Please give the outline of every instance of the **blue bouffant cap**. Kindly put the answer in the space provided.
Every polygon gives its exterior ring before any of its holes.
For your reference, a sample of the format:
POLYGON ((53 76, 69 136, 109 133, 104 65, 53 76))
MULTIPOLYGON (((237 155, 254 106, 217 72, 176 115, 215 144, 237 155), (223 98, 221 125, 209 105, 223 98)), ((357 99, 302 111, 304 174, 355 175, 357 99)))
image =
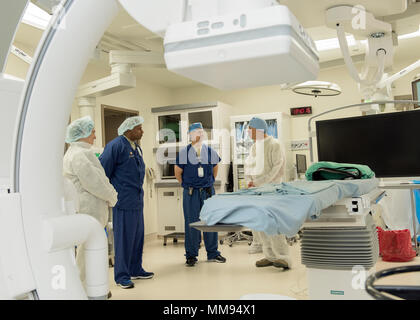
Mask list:
POLYGON ((257 117, 253 117, 250 121, 249 123, 249 127, 259 130, 263 130, 265 134, 266 133, 268 132, 268 126, 265 120, 262 119, 257 117))
POLYGON ((189 128, 189 131, 187 132, 191 132, 197 129, 203 129, 202 123, 199 122, 197 123, 192 124, 189 128))

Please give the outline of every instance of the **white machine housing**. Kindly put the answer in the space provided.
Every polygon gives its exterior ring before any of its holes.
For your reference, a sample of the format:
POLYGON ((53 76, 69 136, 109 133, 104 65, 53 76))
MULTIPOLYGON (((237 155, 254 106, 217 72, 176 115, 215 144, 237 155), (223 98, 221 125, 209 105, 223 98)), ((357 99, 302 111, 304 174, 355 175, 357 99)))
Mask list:
POLYGON ((373 205, 379 203, 385 195, 385 190, 375 189, 369 193, 358 197, 344 198, 333 205, 323 210, 320 219, 312 221, 306 221, 303 226, 302 244, 302 263, 306 265, 309 296, 310 300, 369 300, 373 299, 364 288, 364 283, 368 276, 376 271, 376 261, 379 256, 379 248, 377 236, 374 224, 372 223, 373 219, 369 214, 375 214, 373 205), (321 267, 325 260, 332 261, 330 266, 321 267), (338 267, 333 265, 346 264, 354 264, 352 268, 345 266, 338 267), (332 244, 332 237, 336 243, 332 244), (343 233, 342 237, 336 236, 343 233), (366 263, 365 267, 360 263, 366 263), (352 241, 353 245, 349 246, 352 241), (319 260, 316 260, 317 255, 319 260))
POLYGON ((374 267, 368 270, 364 270, 361 268, 356 267, 352 270, 328 270, 312 268, 307 268, 307 274, 309 297, 310 300, 374 300, 366 291, 363 287, 366 280, 369 276, 376 272, 376 268, 374 267))
POLYGON ((168 70, 210 86, 225 90, 304 81, 316 79, 319 71, 319 58, 315 44, 295 17, 287 7, 276 5, 253 11, 236 13, 180 23, 171 25, 167 30, 164 41, 165 53, 165 59, 168 70), (224 76, 220 77, 223 71, 224 76))
POLYGON ((2 151, 0 154, 0 194, 2 190, 5 192, 11 187, 11 159, 12 161, 11 153, 13 142, 13 136, 18 110, 18 106, 24 86, 24 80, 6 74, 0 73, 0 89, 1 105, 0 109, 1 113, 0 120, 0 126, 2 133, 0 136, 0 144, 2 151))

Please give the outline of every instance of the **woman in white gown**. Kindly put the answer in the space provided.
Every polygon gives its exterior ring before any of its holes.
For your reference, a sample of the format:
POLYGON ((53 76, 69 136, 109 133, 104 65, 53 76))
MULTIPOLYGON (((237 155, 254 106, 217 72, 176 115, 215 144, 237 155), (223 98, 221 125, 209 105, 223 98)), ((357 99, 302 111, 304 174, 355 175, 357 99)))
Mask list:
MULTIPOLYGON (((70 144, 63 161, 63 174, 74 186, 77 192, 78 198, 76 212, 90 215, 98 220, 99 223, 105 228, 108 222, 109 207, 113 207, 117 202, 117 192, 110 183, 100 162, 91 148, 96 138, 94 124, 90 117, 85 117, 72 122, 67 129, 66 142, 70 144)), ((85 265, 83 244, 77 248, 76 262, 80 271, 80 277, 83 283, 85 278, 85 265)))

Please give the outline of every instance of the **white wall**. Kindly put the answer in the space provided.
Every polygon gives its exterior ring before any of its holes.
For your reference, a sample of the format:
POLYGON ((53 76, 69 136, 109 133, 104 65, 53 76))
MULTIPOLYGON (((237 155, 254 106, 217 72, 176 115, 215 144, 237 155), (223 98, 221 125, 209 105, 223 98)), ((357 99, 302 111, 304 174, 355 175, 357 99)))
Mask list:
POLYGON ((29 65, 19 58, 12 54, 10 54, 6 65, 5 72, 7 74, 9 74, 22 79, 25 79, 28 71, 29 69, 29 65))

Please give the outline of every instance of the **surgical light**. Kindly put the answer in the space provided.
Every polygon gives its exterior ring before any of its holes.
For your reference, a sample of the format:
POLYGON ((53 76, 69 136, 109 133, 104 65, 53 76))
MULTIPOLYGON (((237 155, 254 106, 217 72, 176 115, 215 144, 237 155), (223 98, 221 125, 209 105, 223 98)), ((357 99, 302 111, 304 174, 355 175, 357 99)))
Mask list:
POLYGON ((327 82, 319 81, 309 81, 297 85, 292 87, 292 91, 298 94, 300 94, 318 97, 319 96, 335 96, 341 94, 341 88, 336 84, 327 82))

